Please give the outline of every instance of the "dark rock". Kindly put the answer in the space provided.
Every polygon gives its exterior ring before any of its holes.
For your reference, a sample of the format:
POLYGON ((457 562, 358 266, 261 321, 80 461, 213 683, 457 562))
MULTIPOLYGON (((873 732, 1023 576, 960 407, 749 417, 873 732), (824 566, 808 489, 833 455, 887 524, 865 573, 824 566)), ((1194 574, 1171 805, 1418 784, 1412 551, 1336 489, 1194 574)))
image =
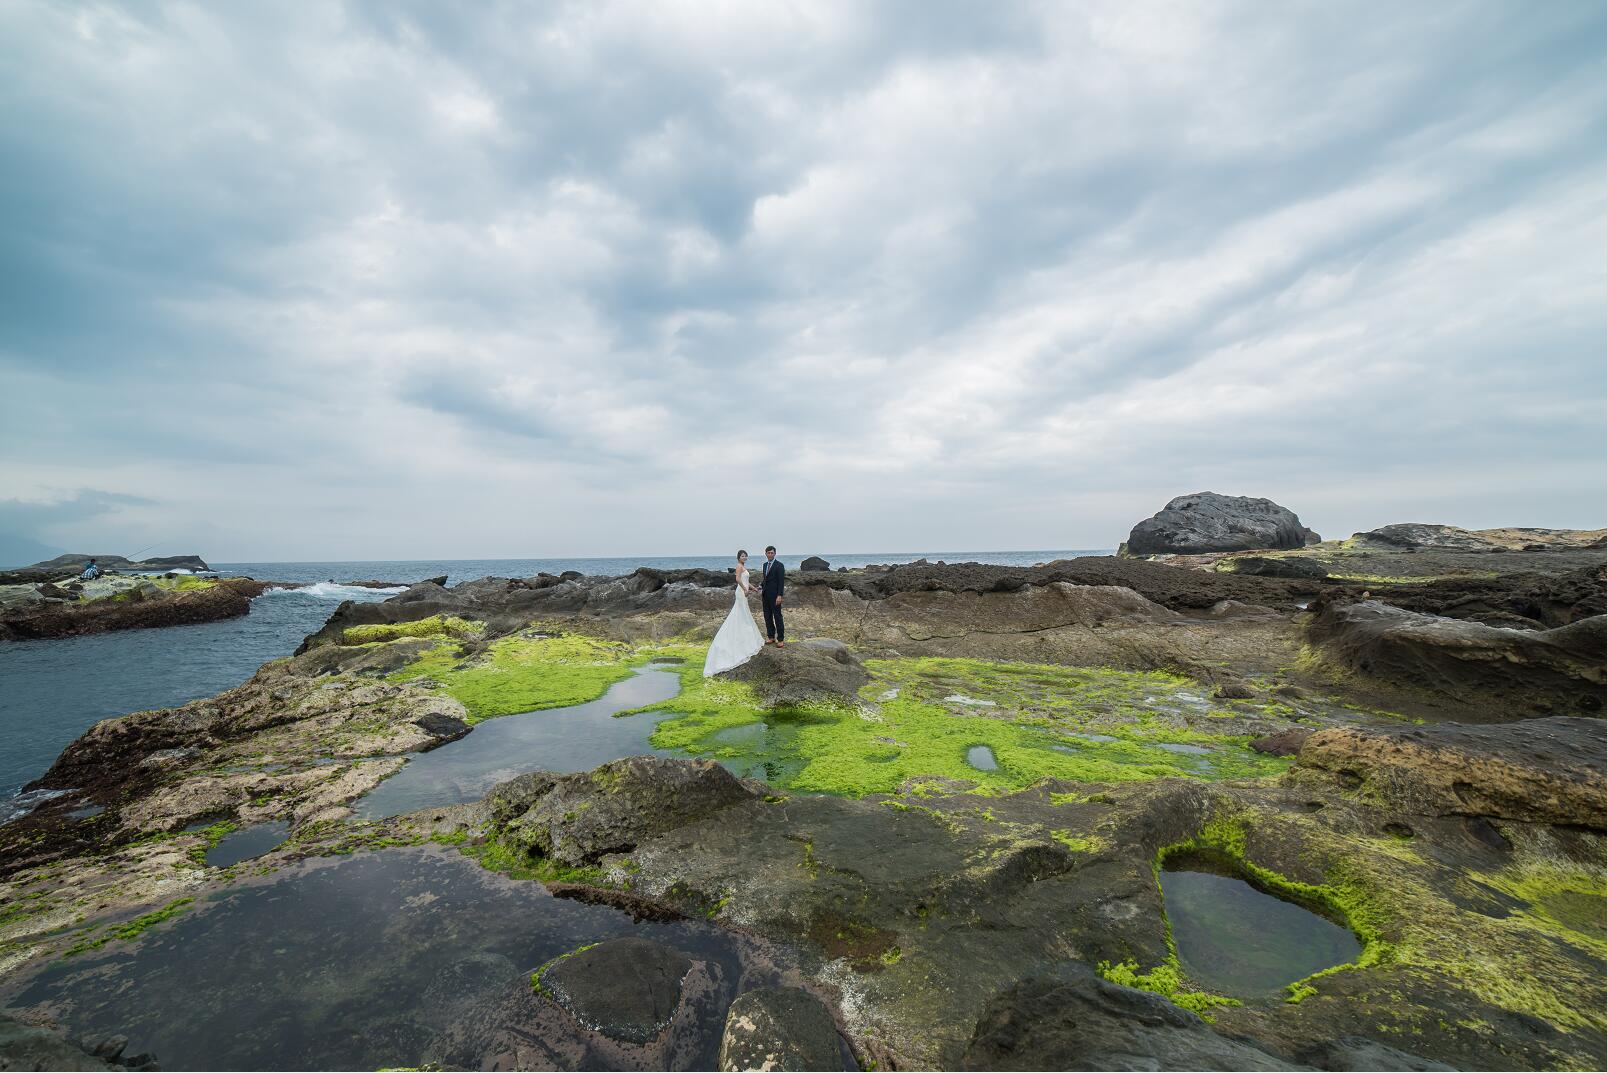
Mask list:
POLYGON ((853 702, 868 676, 861 662, 844 643, 835 640, 820 638, 791 643, 784 648, 764 647, 747 662, 725 673, 730 677, 751 684, 768 705, 794 705, 823 699, 841 702, 853 702))
POLYGON ((1385 1044, 1361 1036, 1347 1036, 1311 1045, 1298 1053, 1297 1059, 1324 1071, 1386 1071, 1390 1073, 1422 1073, 1451 1070, 1455 1067, 1407 1053, 1385 1044))
POLYGON ((1216 1034, 1197 1016, 1177 1007, 1158 995, 1110 983, 1084 965, 1072 963, 1065 979, 1032 979, 1017 985, 994 997, 980 1018, 960 1067, 967 1070, 1288 1070, 1301 1068, 1257 1048, 1216 1034))
POLYGON ((1256 694, 1243 680, 1230 679, 1221 682, 1213 692, 1213 697, 1221 700, 1252 699, 1256 694))
POLYGON ((1264 549, 1295 549, 1318 541, 1316 535, 1302 525, 1295 513, 1265 498, 1226 496, 1209 491, 1176 497, 1161 512, 1133 527, 1125 546, 1132 556, 1171 553, 1190 554, 1215 551, 1234 551, 1264 549))
POLYGON ((1607 830, 1607 741, 1601 720, 1589 717, 1556 717, 1493 725, 1441 724, 1395 729, 1371 727, 1334 728, 1313 733, 1299 751, 1300 766, 1326 770, 1364 789, 1369 797, 1411 814, 1430 816, 1482 816, 1607 830))
POLYGON ((95 1054, 44 1029, 25 1024, 0 1013, 0 1070, 46 1070, 95 1071, 143 1068, 143 1062, 136 1066, 126 1065, 115 1061, 117 1055, 105 1056, 95 1054))
POLYGON ((67 601, 80 599, 76 592, 66 590, 52 583, 46 582, 38 585, 35 590, 42 596, 46 598, 67 601))
MULTIPOLYGON (((510 790, 507 783, 492 794, 506 802, 518 795, 532 800, 522 814, 503 822, 501 836, 511 844, 570 865, 594 864, 603 854, 628 851, 647 838, 705 818, 735 804, 752 799, 755 795, 723 767, 710 760, 676 760, 644 756, 615 760, 588 773, 560 776, 543 792, 537 779, 510 790)), ((513 811, 511 806, 493 804, 493 810, 513 811)))
POLYGON ((812 556, 803 560, 799 568, 803 571, 825 571, 830 569, 829 562, 817 556, 812 556))
POLYGON ((1292 728, 1253 740, 1248 743, 1250 748, 1267 755, 1278 756, 1296 756, 1313 731, 1303 728, 1292 728))
POLYGON ((430 712, 413 721, 415 725, 436 739, 420 751, 426 751, 459 739, 468 734, 471 729, 470 725, 462 720, 441 712, 430 712))
POLYGON ((582 1024, 614 1040, 645 1045, 670 1023, 681 1000, 682 982, 693 964, 683 953, 646 939, 630 937, 610 940, 559 959, 540 974, 539 985, 582 1024))
POLYGON ((1432 695, 1469 707, 1493 710, 1507 718, 1581 710, 1598 710, 1607 695, 1607 615, 1594 616, 1546 631, 1521 631, 1414 613, 1372 599, 1351 604, 1332 599, 1312 608, 1316 613, 1306 627, 1307 640, 1320 658, 1335 666, 1397 687, 1432 695))
POLYGON ((832 1014, 820 1000, 808 992, 796 987, 754 989, 739 996, 729 1007, 719 1054, 719 1068, 723 1071, 771 1070, 798 1073, 805 1071, 832 1071, 844 1069, 842 1046, 832 1014))
POLYGON ((1222 561, 1226 572, 1271 577, 1322 580, 1328 576, 1328 568, 1321 563, 1308 558, 1287 558, 1260 556, 1242 556, 1222 561))

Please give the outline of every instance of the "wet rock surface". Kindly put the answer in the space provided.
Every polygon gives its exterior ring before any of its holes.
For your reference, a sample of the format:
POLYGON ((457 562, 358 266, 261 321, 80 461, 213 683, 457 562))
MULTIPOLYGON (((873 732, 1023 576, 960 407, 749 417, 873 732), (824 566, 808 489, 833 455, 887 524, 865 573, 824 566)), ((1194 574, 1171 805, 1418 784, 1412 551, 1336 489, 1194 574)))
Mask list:
POLYGON ((691 958, 652 940, 632 938, 610 940, 561 959, 540 974, 540 986, 581 1023, 617 1041, 644 1044, 668 1026, 681 1002, 683 981, 692 968, 691 958))
POLYGON ((1173 498, 1158 514, 1134 526, 1125 545, 1131 555, 1298 548, 1321 539, 1301 524, 1294 512, 1267 499, 1200 492, 1173 498))
POLYGON ((96 1053, 96 1049, 79 1046, 45 1029, 26 1024, 0 1013, 0 1070, 34 1071, 45 1070, 95 1071, 153 1068, 135 1059, 130 1065, 117 1061, 124 1049, 116 1043, 99 1048, 106 1053, 96 1053))
POLYGON ((771 1070, 799 1073, 845 1069, 841 1043, 832 1013, 819 998, 799 988, 762 988, 743 993, 732 1004, 727 1014, 719 1055, 719 1068, 723 1071, 771 1070))

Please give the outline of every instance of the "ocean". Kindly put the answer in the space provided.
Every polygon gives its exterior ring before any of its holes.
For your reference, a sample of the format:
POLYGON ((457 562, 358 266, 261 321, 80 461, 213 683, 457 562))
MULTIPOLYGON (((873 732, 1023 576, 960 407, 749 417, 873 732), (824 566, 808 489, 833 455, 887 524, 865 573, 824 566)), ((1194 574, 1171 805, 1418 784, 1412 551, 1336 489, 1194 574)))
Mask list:
MULTIPOLYGON (((449 584, 489 576, 522 577, 575 570, 585 574, 620 575, 639 567, 723 569, 732 564, 732 555, 709 556, 528 559, 212 563, 219 573, 310 584, 305 590, 271 590, 255 600, 248 616, 225 621, 151 630, 134 630, 73 638, 0 643, 0 823, 26 809, 33 802, 17 796, 22 787, 44 773, 63 748, 97 721, 134 711, 171 707, 221 692, 245 681, 265 662, 291 654, 305 636, 319 629, 342 600, 381 601, 394 593, 340 584, 357 580, 382 580, 409 584, 445 573, 449 584)), ((1109 549, 1075 550, 821 554, 834 567, 919 560, 1024 565, 1082 555, 1110 554, 1109 549)), ((781 560, 794 570, 805 556, 787 556, 781 560)), ((757 559, 762 549, 749 549, 757 559)))

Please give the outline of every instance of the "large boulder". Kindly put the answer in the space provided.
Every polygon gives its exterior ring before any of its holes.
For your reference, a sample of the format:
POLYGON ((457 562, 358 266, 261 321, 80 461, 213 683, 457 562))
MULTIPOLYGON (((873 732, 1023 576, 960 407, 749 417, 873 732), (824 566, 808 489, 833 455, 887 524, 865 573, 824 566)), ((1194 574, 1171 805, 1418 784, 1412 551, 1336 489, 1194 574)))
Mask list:
POLYGON ((1144 555, 1171 553, 1186 554, 1267 549, 1296 549, 1321 540, 1316 534, 1302 525, 1295 513, 1265 498, 1226 496, 1207 491, 1176 497, 1161 512, 1133 527, 1125 546, 1130 555, 1144 555))
POLYGON ((1396 728, 1344 727, 1316 731, 1300 745, 1299 765, 1329 771, 1362 789, 1369 798, 1418 816, 1475 816, 1575 826, 1607 830, 1607 741, 1602 720, 1585 717, 1554 717, 1493 725, 1441 724, 1396 728))
POLYGON ((826 571, 830 569, 830 563, 819 556, 812 556, 803 560, 799 568, 803 571, 826 571))
POLYGON ((1218 1035, 1202 1019, 1159 996, 1105 981, 1083 964, 1068 965, 1065 979, 1032 979, 1010 988, 992 999, 978 1023, 960 1068, 968 1070, 1287 1070, 1303 1068, 1247 1044, 1218 1035))
POLYGON ((799 988, 780 987, 751 990, 739 996, 729 1007, 719 1054, 719 1068, 723 1071, 773 1070, 796 1073, 845 1069, 840 1039, 831 1013, 819 998, 799 988))
POLYGON ((861 661, 844 642, 826 638, 816 638, 790 644, 784 647, 764 647, 747 662, 727 672, 730 677, 749 683, 767 704, 785 706, 820 701, 852 703, 868 677, 861 661))

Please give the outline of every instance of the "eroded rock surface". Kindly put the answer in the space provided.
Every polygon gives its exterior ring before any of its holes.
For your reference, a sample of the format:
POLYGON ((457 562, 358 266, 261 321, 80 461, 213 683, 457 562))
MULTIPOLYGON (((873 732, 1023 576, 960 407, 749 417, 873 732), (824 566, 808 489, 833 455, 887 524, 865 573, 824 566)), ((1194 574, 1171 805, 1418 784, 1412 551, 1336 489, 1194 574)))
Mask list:
POLYGON ((1481 708, 1505 707, 1510 718, 1567 712, 1600 713, 1607 698, 1607 615, 1594 616, 1544 631, 1515 630, 1412 612, 1373 600, 1349 603, 1336 600, 1321 604, 1306 631, 1316 654, 1333 665, 1371 678, 1481 708))
POLYGON ((1363 792, 1407 813, 1430 816, 1478 816, 1587 827, 1607 831, 1607 723, 1594 718, 1556 717, 1497 725, 1440 724, 1432 727, 1327 729, 1310 735, 1299 748, 1300 763, 1355 779, 1363 792))

